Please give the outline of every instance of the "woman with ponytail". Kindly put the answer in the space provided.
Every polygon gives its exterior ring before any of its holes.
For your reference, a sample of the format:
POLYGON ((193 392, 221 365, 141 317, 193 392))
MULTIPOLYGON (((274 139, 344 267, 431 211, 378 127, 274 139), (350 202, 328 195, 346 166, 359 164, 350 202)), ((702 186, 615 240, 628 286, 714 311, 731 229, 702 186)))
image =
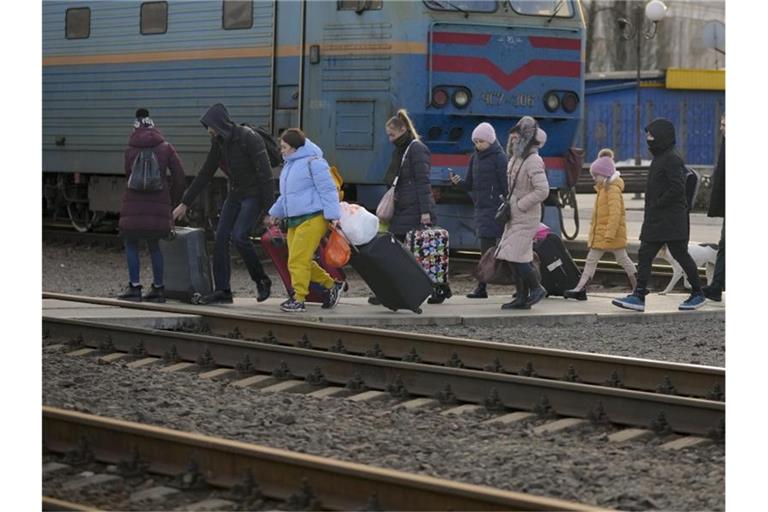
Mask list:
MULTIPOLYGON (((431 167, 431 154, 426 145, 421 142, 412 122, 405 109, 399 109, 397 114, 388 120, 385 127, 388 138, 395 148, 385 178, 386 185, 395 187, 394 214, 389 225, 389 230, 399 241, 404 242, 406 234, 423 226, 436 223, 435 206, 429 179, 431 167)), ((437 285, 428 302, 432 304, 441 303, 452 295, 449 285, 447 283, 437 285)), ((368 300, 375 305, 379 301, 372 297, 368 300)))

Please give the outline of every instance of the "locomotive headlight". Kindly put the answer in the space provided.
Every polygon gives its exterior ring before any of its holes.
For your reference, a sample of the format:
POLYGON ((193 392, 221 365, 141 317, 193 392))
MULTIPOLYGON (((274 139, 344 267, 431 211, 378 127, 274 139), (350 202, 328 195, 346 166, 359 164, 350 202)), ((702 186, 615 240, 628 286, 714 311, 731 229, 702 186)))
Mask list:
POLYGON ((469 91, 465 89, 460 89, 453 93, 453 101, 454 105, 458 108, 465 108, 469 104, 471 97, 469 91))
POLYGON ((548 92, 543 98, 545 107, 549 112, 554 112, 560 105, 560 100, 556 93, 552 92, 548 92))
POLYGON ((567 113, 571 113, 575 111, 577 107, 579 102, 579 98, 575 93, 571 92, 566 92, 563 97, 562 104, 563 110, 567 112, 567 113))
POLYGON ((445 89, 439 88, 435 88, 432 92, 432 101, 433 105, 440 108, 445 106, 449 100, 449 96, 445 89))

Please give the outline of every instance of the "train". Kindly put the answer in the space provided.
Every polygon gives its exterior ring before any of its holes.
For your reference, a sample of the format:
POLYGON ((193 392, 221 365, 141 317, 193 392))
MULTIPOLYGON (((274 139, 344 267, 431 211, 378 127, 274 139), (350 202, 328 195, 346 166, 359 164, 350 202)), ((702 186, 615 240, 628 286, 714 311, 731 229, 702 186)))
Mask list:
MULTIPOLYGON (((78 231, 93 229, 118 213, 125 184, 123 156, 136 108, 145 107, 167 139, 177 148, 190 180, 201 166, 211 143, 198 118, 215 102, 226 104, 234 120, 263 127, 276 136, 288 127, 300 126, 344 177, 345 197, 374 210, 385 189, 383 178, 392 153, 383 125, 400 108, 406 108, 432 156, 431 182, 440 225, 449 230, 453 249, 476 249, 471 198, 450 186, 449 171, 463 176, 472 150, 471 131, 481 121, 491 122, 504 145, 508 130, 524 115, 534 116, 549 136, 542 151, 552 192, 566 190, 565 158, 584 115, 585 24, 582 3, 576 0, 533 1, 529 0, 421 1, 367 0, 265 1, 49 1, 43 2, 42 117, 43 208, 45 216, 66 217, 78 231)), ((211 226, 227 190, 222 176, 190 210, 191 223, 211 226)), ((545 209, 544 221, 559 232, 552 204, 545 209)))

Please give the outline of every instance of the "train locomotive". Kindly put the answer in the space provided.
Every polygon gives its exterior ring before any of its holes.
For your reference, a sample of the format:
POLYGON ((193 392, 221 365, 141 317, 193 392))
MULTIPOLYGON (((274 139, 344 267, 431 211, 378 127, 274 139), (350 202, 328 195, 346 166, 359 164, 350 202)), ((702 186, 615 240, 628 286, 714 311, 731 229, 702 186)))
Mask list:
MULTIPOLYGON (((209 147, 208 137, 198 117, 213 103, 224 102, 235 120, 261 126, 276 135, 288 127, 299 126, 324 150, 326 159, 339 169, 345 181, 345 197, 373 209, 384 192, 383 178, 392 150, 383 126, 398 108, 406 108, 432 154, 431 179, 440 225, 450 230, 452 247, 470 249, 478 246, 473 227, 471 198, 450 186, 449 171, 464 175, 472 149, 471 131, 481 121, 491 122, 502 140, 522 115, 534 116, 549 136, 542 152, 553 192, 566 190, 565 157, 583 118, 585 26, 582 5, 577 1, 486 0, 466 1, 323 0, 313 1, 50 1, 43 2, 43 206, 47 215, 65 216, 78 230, 91 230, 117 213, 124 188, 123 153, 136 107, 147 107, 160 130, 178 150, 190 179, 202 164, 209 147)), ((212 223, 226 191, 223 177, 191 208, 191 220, 200 226, 212 223)), ((558 232, 557 206, 545 208, 544 221, 558 232)))

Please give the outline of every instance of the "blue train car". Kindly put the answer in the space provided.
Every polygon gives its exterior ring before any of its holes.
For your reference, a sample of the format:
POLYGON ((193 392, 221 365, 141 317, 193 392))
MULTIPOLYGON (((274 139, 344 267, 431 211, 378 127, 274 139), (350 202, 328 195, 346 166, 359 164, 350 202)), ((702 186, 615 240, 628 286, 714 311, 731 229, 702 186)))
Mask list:
MULTIPOLYGON (((655 117, 666 117, 674 123, 677 131, 678 150, 689 165, 712 166, 716 163, 720 140, 719 125, 721 115, 725 112, 725 70, 685 69, 670 69, 665 71, 644 71, 641 75, 640 92, 641 114, 640 124, 641 130, 655 117)), ((586 106, 583 131, 579 134, 587 161, 594 159, 601 147, 613 147, 618 160, 632 160, 635 156, 635 130, 636 72, 613 72, 587 76, 585 84, 586 106)), ((640 156, 644 161, 651 158, 641 132, 640 156)))
MULTIPOLYGON (((565 188, 563 156, 571 145, 583 115, 584 22, 581 4, 576 1, 484 0, 443 2, 439 1, 342 0, 336 1, 177 1, 160 2, 90 1, 46 1, 43 5, 43 151, 44 197, 49 208, 67 207, 74 224, 86 230, 99 212, 116 212, 123 189, 122 154, 136 107, 147 106, 158 126, 179 151, 189 174, 196 173, 210 144, 197 119, 215 101, 226 104, 235 120, 268 127, 275 135, 292 126, 301 126, 340 170, 346 182, 347 196, 373 209, 384 190, 382 181, 392 150, 384 131, 385 121, 403 106, 412 114, 417 130, 432 152, 432 182, 440 224, 450 230, 453 248, 476 247, 469 197, 449 187, 448 169, 464 175, 472 148, 471 131, 481 121, 490 121, 502 139, 522 115, 535 116, 549 135, 543 152, 552 188, 565 188)), ((195 207, 196 217, 202 221, 213 212, 224 191, 216 188, 195 207)))

